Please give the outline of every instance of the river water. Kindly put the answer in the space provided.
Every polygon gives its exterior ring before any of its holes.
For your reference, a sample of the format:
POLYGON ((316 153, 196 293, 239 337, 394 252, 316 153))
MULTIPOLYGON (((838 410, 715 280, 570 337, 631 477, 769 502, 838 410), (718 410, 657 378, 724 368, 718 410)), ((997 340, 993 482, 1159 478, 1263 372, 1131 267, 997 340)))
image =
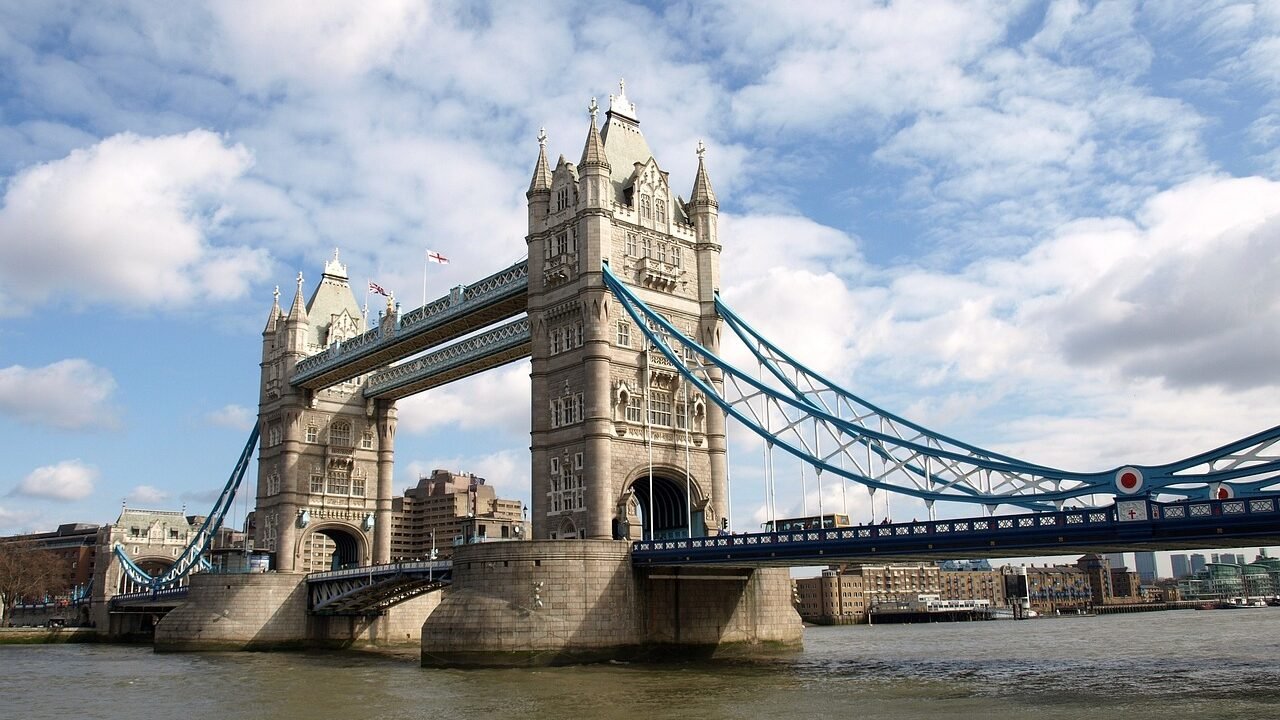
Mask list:
POLYGON ((461 671, 420 668, 415 651, 381 654, 359 652, 155 654, 147 647, 104 645, 0 646, 0 719, 116 718, 134 720, 200 718, 204 720, 349 718, 356 720, 391 718, 543 718, 568 720, 674 718, 708 720, 722 718, 1019 719, 1280 718, 1280 607, 1254 610, 1182 611, 1106 616, 944 624, 807 628, 804 650, 763 659, 663 664, 612 664, 541 669, 461 671))

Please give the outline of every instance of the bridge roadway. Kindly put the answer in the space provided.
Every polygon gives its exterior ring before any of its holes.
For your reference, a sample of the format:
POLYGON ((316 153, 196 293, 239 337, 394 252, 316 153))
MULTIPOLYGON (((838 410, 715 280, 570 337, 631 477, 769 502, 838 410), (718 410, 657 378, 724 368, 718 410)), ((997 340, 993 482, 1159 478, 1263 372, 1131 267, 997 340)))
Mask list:
MULTIPOLYGON (((451 581, 452 563, 446 560, 395 563, 312 573, 305 577, 308 593, 308 612, 320 615, 376 615, 399 603, 448 585, 451 581)), ((163 614, 185 601, 190 593, 187 585, 179 587, 114 595, 109 601, 111 613, 163 614)))
POLYGON ((643 541, 633 544, 634 566, 706 566, 753 567, 819 565, 845 563, 928 562, 958 558, 999 558, 1135 551, 1216 548, 1280 544, 1280 493, 1225 500, 1207 500, 1159 503, 1145 499, 1120 500, 1110 508, 1077 509, 1049 512, 772 533, 768 532, 668 540, 643 541))

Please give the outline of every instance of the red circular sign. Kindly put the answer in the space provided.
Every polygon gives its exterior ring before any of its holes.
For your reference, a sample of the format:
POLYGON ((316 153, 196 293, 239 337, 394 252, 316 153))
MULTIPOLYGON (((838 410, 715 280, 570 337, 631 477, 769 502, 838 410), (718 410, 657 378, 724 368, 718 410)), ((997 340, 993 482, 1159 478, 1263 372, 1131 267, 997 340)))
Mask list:
POLYGON ((1132 467, 1124 467, 1117 471, 1115 477, 1116 486, 1119 491, 1125 494, 1133 494, 1138 492, 1143 486, 1143 475, 1139 469, 1132 467))

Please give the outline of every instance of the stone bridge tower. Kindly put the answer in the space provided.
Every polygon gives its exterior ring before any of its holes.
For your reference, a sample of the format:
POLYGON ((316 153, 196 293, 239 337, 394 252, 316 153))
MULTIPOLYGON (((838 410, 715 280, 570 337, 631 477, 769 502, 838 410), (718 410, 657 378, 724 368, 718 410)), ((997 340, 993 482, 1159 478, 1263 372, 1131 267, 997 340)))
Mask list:
MULTIPOLYGON (((364 377, 314 391, 289 386, 296 363, 334 343, 364 333, 367 324, 348 282, 347 270, 334 252, 310 301, 304 304, 302 273, 288 314, 283 312, 276 297, 263 333, 259 414, 261 432, 254 536, 256 550, 272 552, 275 569, 284 572, 309 572, 329 569, 333 565, 389 562, 394 433, 396 424, 394 401, 366 401, 363 396, 364 377)), ((382 322, 395 322, 395 309, 389 304, 382 322)))
POLYGON ((542 539, 700 536, 718 531, 727 508, 725 425, 723 413, 688 385, 658 352, 646 352, 646 340, 603 283, 602 262, 683 332, 718 352, 721 324, 713 304, 719 281, 718 207, 698 147, 699 163, 691 198, 687 202, 675 194, 644 139, 634 106, 622 92, 612 97, 601 129, 594 98, 590 108, 591 120, 580 162, 576 166, 561 156, 552 170, 547 160, 544 133, 528 193, 529 314, 532 333, 532 487, 533 537, 542 539))

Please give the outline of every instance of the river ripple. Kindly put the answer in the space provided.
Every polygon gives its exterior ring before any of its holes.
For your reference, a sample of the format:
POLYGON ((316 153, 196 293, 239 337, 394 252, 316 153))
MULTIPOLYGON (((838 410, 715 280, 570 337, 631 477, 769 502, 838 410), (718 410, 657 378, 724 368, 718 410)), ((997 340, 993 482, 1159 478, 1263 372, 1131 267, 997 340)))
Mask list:
POLYGON ((0 646, 0 719, 104 718, 133 720, 303 718, 537 718, 583 720, 598 718, 861 718, 872 719, 1009 717, 1066 720, 1203 718, 1280 719, 1280 695, 1275 668, 1280 654, 1280 608, 1234 611, 1182 611, 1111 616, 946 624, 808 628, 803 651, 758 660, 667 664, 613 664, 531 670, 440 670, 419 668, 415 652, 380 654, 358 652, 155 654, 145 647, 100 645, 0 646))

